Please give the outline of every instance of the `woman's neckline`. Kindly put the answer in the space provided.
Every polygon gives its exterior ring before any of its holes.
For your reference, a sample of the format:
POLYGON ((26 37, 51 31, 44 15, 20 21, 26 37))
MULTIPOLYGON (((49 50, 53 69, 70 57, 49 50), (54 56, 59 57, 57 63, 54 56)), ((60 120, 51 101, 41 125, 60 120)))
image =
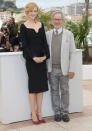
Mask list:
POLYGON ((36 33, 39 33, 39 31, 42 27, 42 22, 41 24, 41 28, 40 26, 37 32, 34 28, 29 28, 24 24, 22 25, 26 26, 24 27, 30 30, 32 30, 36 33))

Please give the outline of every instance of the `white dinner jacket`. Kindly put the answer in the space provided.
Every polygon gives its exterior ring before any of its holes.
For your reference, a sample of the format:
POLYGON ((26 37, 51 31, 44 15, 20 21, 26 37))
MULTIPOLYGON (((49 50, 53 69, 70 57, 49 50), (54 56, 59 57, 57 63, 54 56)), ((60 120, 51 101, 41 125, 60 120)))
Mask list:
MULTIPOLYGON (((69 71, 70 72, 74 72, 73 66, 75 57, 74 52, 76 51, 74 39, 73 33, 68 30, 67 30, 63 28, 62 40, 61 49, 61 67, 63 75, 67 75, 69 71)), ((49 30, 51 31, 47 31, 46 34, 47 41, 49 46, 50 54, 50 60, 49 58, 47 62, 48 72, 50 72, 52 71, 52 55, 51 50, 52 38, 53 30, 49 30)))

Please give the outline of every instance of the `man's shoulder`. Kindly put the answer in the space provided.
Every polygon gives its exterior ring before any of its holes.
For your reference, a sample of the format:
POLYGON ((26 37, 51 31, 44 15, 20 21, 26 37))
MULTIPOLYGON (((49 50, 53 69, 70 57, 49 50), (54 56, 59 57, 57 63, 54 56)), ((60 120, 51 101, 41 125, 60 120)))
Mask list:
POLYGON ((48 31, 47 30, 46 34, 49 34, 53 32, 53 29, 52 29, 48 31))
POLYGON ((69 30, 64 28, 64 32, 67 34, 72 35, 74 34, 69 30))

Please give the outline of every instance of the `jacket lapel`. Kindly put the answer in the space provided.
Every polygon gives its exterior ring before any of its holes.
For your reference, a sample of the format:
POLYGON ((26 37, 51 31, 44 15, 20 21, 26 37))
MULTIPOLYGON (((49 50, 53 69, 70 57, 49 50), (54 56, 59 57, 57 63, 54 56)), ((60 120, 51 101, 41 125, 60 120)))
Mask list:
POLYGON ((65 38, 66 36, 64 28, 63 29, 62 37, 61 50, 61 55, 62 55, 65 43, 65 38))
MULTIPOLYGON (((51 36, 49 36, 50 48, 50 53, 53 54, 51 52, 51 48, 52 40, 53 30, 51 30, 49 34, 51 36)), ((52 55, 50 56, 52 57, 52 55)))
POLYGON ((52 45, 52 40, 53 30, 51 30, 50 33, 50 42, 52 45))

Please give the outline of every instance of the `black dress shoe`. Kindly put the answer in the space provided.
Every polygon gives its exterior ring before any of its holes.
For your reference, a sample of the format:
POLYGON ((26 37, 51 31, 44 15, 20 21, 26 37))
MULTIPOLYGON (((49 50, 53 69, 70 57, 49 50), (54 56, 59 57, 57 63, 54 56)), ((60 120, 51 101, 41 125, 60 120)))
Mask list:
POLYGON ((54 116, 54 120, 58 122, 62 121, 61 120, 61 115, 57 114, 54 116))
POLYGON ((69 114, 65 114, 62 116, 62 120, 65 122, 69 122, 70 120, 69 116, 67 115, 69 114))

